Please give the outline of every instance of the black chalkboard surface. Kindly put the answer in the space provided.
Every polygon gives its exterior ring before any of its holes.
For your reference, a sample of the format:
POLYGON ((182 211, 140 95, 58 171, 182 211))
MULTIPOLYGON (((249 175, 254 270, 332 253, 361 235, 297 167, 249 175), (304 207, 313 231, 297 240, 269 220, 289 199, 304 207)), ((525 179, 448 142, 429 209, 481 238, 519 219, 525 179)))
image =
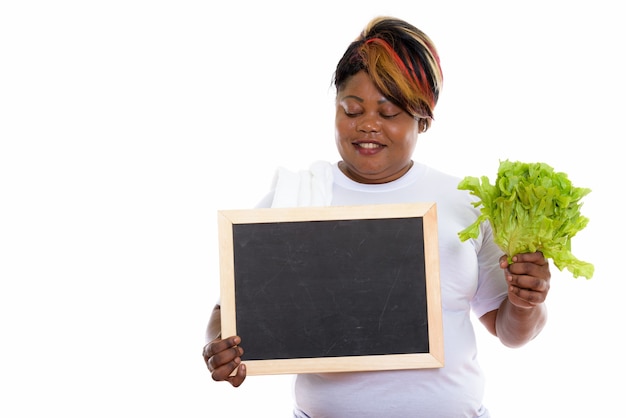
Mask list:
POLYGON ((241 359, 246 363, 249 375, 262 374, 296 373, 443 367, 443 350, 438 259, 436 208, 434 203, 411 204, 275 209, 255 209, 218 212, 220 244, 222 335, 240 335, 245 353, 241 359))

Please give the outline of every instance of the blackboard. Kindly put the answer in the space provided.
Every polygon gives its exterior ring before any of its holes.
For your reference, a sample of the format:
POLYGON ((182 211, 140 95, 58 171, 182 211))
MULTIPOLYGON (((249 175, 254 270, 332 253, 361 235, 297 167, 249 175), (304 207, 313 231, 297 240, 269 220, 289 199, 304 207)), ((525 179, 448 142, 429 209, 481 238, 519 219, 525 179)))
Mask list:
POLYGON ((438 257, 436 207, 434 203, 417 204, 239 210, 218 212, 220 248, 222 335, 238 335, 242 338, 243 356, 249 375, 443 367, 443 352, 438 257))

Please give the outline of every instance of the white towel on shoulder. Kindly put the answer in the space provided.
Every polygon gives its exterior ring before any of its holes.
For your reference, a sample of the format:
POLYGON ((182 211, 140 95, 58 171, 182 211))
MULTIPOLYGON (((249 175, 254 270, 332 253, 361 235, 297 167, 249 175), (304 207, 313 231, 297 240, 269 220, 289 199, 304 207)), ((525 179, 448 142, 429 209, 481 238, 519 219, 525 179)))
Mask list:
POLYGON ((291 171, 282 167, 278 168, 273 182, 274 196, 272 204, 272 208, 287 207, 314 206, 329 206, 332 198, 332 166, 329 162, 321 161, 317 161, 311 165, 309 169, 296 172, 291 171))

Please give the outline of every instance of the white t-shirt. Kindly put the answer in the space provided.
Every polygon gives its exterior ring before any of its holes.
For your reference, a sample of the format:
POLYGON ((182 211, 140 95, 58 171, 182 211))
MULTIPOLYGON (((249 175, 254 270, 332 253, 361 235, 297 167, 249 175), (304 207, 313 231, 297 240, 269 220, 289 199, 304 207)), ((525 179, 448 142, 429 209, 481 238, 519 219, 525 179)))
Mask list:
MULTIPOLYGON (((385 204, 393 203, 436 202, 437 208, 441 292, 442 299, 445 366, 435 369, 341 373, 307 374, 297 375, 294 383, 295 417, 417 417, 434 418, 489 417, 488 411, 482 404, 484 389, 484 377, 477 361, 476 341, 470 314, 471 309, 478 317, 497 308, 506 297, 507 285, 498 261, 503 252, 493 242, 489 223, 483 223, 479 238, 461 242, 457 233, 477 219, 479 211, 471 205, 472 197, 468 192, 456 189, 460 179, 417 163, 403 177, 390 183, 370 185, 354 182, 341 172, 335 163, 332 167, 332 190, 331 205, 385 204)), ((267 207, 271 205, 273 194, 269 194, 258 206, 267 207)))

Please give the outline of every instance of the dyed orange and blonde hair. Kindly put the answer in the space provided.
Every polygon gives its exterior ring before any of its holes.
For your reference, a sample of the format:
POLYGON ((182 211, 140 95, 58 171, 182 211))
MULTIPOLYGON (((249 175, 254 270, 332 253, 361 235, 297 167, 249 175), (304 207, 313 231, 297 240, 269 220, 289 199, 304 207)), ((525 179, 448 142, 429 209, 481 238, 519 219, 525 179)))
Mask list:
POLYGON ((361 70, 366 71, 374 83, 384 96, 417 119, 424 119, 425 123, 424 131, 430 126, 443 81, 439 57, 434 44, 427 35, 414 26, 400 19, 389 17, 378 17, 370 21, 356 40, 351 43, 338 63, 334 76, 335 87, 339 92, 347 80, 361 70))

